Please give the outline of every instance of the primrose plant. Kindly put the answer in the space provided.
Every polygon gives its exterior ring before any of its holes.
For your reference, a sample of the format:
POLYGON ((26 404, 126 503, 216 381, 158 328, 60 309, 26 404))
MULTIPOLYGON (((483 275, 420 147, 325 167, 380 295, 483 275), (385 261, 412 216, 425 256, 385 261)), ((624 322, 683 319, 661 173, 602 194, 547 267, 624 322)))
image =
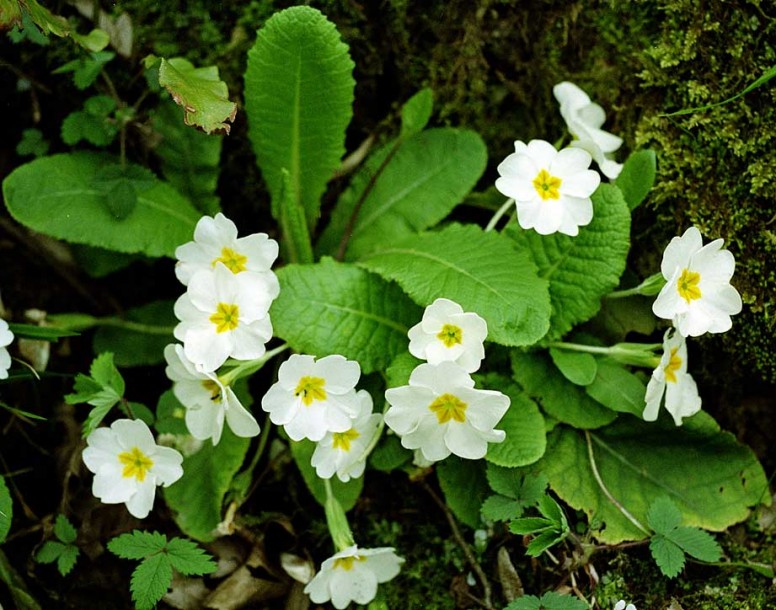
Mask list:
MULTIPOLYGON (((472 529, 508 522, 512 531, 528 537, 529 553, 537 556, 560 544, 584 549, 648 538, 659 566, 674 577, 677 553, 716 562, 720 551, 709 534, 746 518, 748 509, 767 500, 765 475, 755 456, 705 414, 687 359, 687 338, 727 331, 743 303, 731 283, 735 261, 719 239, 705 245, 695 226, 666 245, 660 272, 638 284, 623 277, 630 246, 631 213, 647 196, 655 177, 655 153, 636 151, 621 164, 614 159, 623 139, 603 130, 605 112, 572 82, 558 83, 553 92, 571 137, 560 150, 545 140, 515 141, 515 150, 497 165, 496 191, 477 198, 482 223, 462 222, 455 209, 478 184, 488 162, 484 143, 471 129, 427 126, 433 111, 433 92, 424 88, 403 105, 397 131, 384 134, 346 182, 339 172, 354 99, 353 61, 333 24, 314 8, 293 6, 266 21, 248 55, 244 104, 249 137, 270 198, 271 223, 256 219, 256 233, 243 234, 221 210, 215 190, 220 144, 236 110, 214 68, 195 68, 183 59, 149 58, 143 63, 153 95, 143 99, 151 122, 164 139, 157 151, 162 178, 121 155, 81 150, 40 157, 16 169, 2 184, 6 206, 16 221, 122 266, 137 256, 173 258, 182 290, 178 300, 147 304, 120 318, 66 312, 48 316, 58 333, 94 329, 99 352, 89 376, 80 375, 68 402, 92 405, 84 424, 84 465, 94 473, 92 492, 104 503, 122 504, 139 520, 153 512, 157 486, 180 531, 203 544, 236 530, 261 508, 260 494, 247 503, 270 437, 287 447, 313 497, 322 505, 334 550, 303 588, 314 603, 367 604, 378 595, 378 585, 397 577, 404 561, 393 547, 361 547, 346 520, 372 470, 437 477, 449 511, 472 529), (165 364, 171 386, 153 410, 128 400, 118 367, 165 364), (187 182, 167 149, 192 143, 187 182), (326 226, 319 226, 325 192, 336 195, 326 226), (570 528, 562 503, 588 522, 570 528), (662 342, 634 343, 637 335, 663 337, 662 342), (661 334, 656 317, 671 324, 661 334)), ((147 533, 155 540, 144 554, 133 556, 124 537, 114 552, 132 559, 192 557, 191 573, 204 573, 211 564, 182 542, 147 533)), ((138 606, 153 604, 165 593, 140 577, 131 585, 138 606)), ((8 376, 11 333, 0 321, 0 375, 8 376)), ((145 111, 118 99, 115 107, 145 111)))

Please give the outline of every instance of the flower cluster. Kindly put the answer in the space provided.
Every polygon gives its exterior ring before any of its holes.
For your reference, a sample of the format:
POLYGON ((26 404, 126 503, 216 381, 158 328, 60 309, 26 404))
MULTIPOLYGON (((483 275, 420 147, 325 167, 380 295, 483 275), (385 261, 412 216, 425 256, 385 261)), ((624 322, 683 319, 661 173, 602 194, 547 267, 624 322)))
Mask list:
POLYGON ((7 348, 10 345, 14 338, 13 332, 9 328, 8 323, 4 320, 0 318, 0 379, 8 379, 8 370, 11 365, 11 358, 7 348))
POLYGON ((592 195, 600 184, 600 174, 588 168, 595 160, 602 173, 611 179, 618 175, 622 167, 608 157, 622 145, 622 139, 601 129, 605 116, 604 111, 573 83, 564 82, 555 86, 553 93, 560 104, 560 111, 570 131, 575 138, 568 147, 559 151, 546 140, 533 140, 526 144, 521 141, 515 141, 515 152, 509 155, 497 168, 499 175, 495 185, 500 192, 515 201, 518 224, 524 229, 533 229, 542 236, 558 232, 571 236, 578 235, 579 227, 588 225, 593 217, 592 195))
POLYGON ((691 226, 681 237, 674 237, 666 248, 661 265, 661 274, 666 282, 653 305, 653 311, 658 317, 671 320, 676 331, 666 331, 663 342, 664 350, 659 366, 654 370, 647 388, 646 403, 643 418, 648 421, 655 421, 660 404, 665 395, 665 405, 678 427, 682 422, 682 418, 690 416, 700 410, 701 402, 695 382, 687 371, 687 351, 685 338, 698 336, 707 332, 718 333, 728 331, 732 325, 731 316, 742 311, 741 296, 730 283, 735 267, 734 256, 722 247, 724 240, 718 239, 704 246, 700 230, 691 226))
POLYGON ((278 254, 278 244, 263 233, 237 238, 237 229, 233 222, 220 213, 213 218, 204 216, 197 224, 193 240, 177 248, 176 276, 188 289, 175 303, 175 314, 180 321, 173 333, 182 345, 169 346, 165 351, 168 377, 174 382, 173 390, 177 398, 186 408, 186 423, 192 436, 200 440, 212 439, 213 444, 219 443, 225 422, 237 436, 250 437, 259 434, 259 426, 254 417, 243 407, 230 387, 219 379, 215 371, 230 358, 237 360, 254 360, 263 356, 273 332, 268 310, 279 293, 279 283, 271 268, 278 254))
POLYGON ((505 437, 504 431, 494 429, 509 407, 509 398, 497 391, 475 389, 470 373, 477 371, 484 356, 483 342, 487 335, 487 323, 475 313, 465 313, 458 304, 446 299, 438 299, 425 309, 423 320, 409 331, 410 351, 414 356, 429 361, 416 367, 410 376, 408 385, 386 390, 385 397, 390 406, 385 415, 385 423, 401 437, 401 443, 406 448, 419 451, 422 459, 428 462, 441 460, 453 454, 470 459, 478 459, 485 456, 489 442, 502 442, 505 437))

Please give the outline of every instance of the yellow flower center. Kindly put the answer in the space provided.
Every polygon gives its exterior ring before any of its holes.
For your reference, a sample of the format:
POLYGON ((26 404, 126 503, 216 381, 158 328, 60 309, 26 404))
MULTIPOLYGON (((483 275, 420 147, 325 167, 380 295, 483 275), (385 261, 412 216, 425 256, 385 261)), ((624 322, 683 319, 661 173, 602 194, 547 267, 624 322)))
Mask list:
POLYGON ((347 557, 337 558, 334 562, 334 569, 342 569, 348 571, 352 569, 355 561, 361 562, 366 560, 366 557, 358 556, 351 556, 347 557))
POLYGON ((147 473, 153 466, 154 462, 137 447, 132 447, 131 451, 119 453, 118 458, 120 463, 125 465, 121 475, 125 478, 130 478, 135 477, 138 482, 144 482, 147 473))
POLYGON ((666 380, 672 383, 676 383, 677 381, 676 373, 680 368, 682 363, 682 359, 677 355, 678 348, 672 348, 669 362, 664 368, 666 380))
POLYGON ((439 424, 443 424, 453 420, 462 424, 465 420, 465 412, 467 408, 467 404, 462 401, 457 397, 451 394, 446 393, 438 397, 429 405, 429 409, 437 416, 439 424))
POLYGON ((351 442, 361 436, 355 428, 352 428, 345 432, 341 432, 333 433, 333 448, 343 451, 349 452, 351 448, 351 442))
POLYGON ((222 393, 221 389, 218 384, 214 380, 206 379, 201 382, 206 391, 211 394, 211 400, 215 403, 221 403, 222 399, 222 393))
POLYGON ((239 325, 239 307, 235 304, 218 303, 216 312, 210 316, 209 320, 216 326, 216 332, 220 333, 234 330, 239 325))
POLYGON ((216 263, 220 262, 224 264, 232 273, 237 274, 247 269, 247 257, 227 247, 223 247, 221 251, 221 257, 217 258, 212 261, 212 266, 215 267, 216 263))
POLYGON ((561 179, 550 174, 544 169, 542 169, 533 181, 533 185, 543 201, 550 199, 556 200, 560 198, 559 189, 562 183, 561 179))
POLYGON ((677 283, 677 288, 680 295, 688 304, 693 300, 701 298, 701 291, 699 287, 700 279, 700 274, 686 269, 684 269, 677 283))
POLYGON ((450 348, 457 344, 462 344, 462 329, 457 326, 449 324, 444 324, 441 330, 437 335, 438 339, 443 342, 446 347, 450 348))
POLYGON ((306 406, 310 406, 315 400, 321 401, 326 400, 325 381, 323 378, 304 376, 300 380, 293 394, 298 397, 301 396, 302 401, 306 406))

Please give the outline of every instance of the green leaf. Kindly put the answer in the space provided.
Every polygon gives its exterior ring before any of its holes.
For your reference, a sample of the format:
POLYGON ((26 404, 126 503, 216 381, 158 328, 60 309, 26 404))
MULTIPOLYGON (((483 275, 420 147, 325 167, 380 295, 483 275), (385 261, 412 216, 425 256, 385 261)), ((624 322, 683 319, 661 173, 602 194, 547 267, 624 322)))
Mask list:
POLYGON ((556 348, 551 348, 549 352, 553 362, 566 379, 577 385, 586 386, 592 383, 596 376, 597 368, 597 363, 596 359, 592 354, 581 352, 577 352, 556 348))
POLYGON ((481 509, 481 513, 484 520, 495 521, 507 521, 519 517, 523 512, 523 507, 520 502, 514 499, 500 495, 491 495, 484 500, 481 509))
POLYGON ((273 215, 277 220, 283 186, 282 169, 289 171, 295 200, 305 209, 308 227, 313 232, 319 215, 321 197, 345 150, 345 130, 351 119, 355 83, 352 77, 353 63, 334 25, 316 9, 304 6, 297 6, 275 13, 258 33, 256 42, 248 54, 248 63, 245 75, 245 104, 249 127, 249 135, 272 200, 273 215))
POLYGON ((520 535, 525 535, 537 533, 553 527, 553 522, 549 519, 537 517, 526 517, 512 520, 509 527, 511 532, 520 535))
POLYGON ((102 193, 104 204, 113 217, 119 220, 123 220, 133 212, 136 206, 139 193, 147 190, 154 186, 156 179, 152 172, 142 167, 130 165, 123 166, 119 163, 102 167, 94 177, 93 185, 102 193))
POLYGON ((124 559, 137 560, 144 559, 149 556, 161 551, 167 546, 167 539, 164 534, 157 532, 151 532, 135 530, 129 533, 123 534, 110 540, 107 545, 110 552, 124 559))
POLYGON ((57 541, 46 541, 36 552, 34 556, 35 561, 44 564, 54 563, 62 554, 67 547, 67 545, 57 541))
POLYGON ((125 389, 125 383, 121 375, 114 364, 112 353, 108 352, 98 355, 93 361, 90 367, 90 374, 93 380, 105 388, 113 389, 119 397, 123 396, 125 389))
POLYGON ((182 123, 183 111, 172 102, 167 101, 161 103, 151 114, 153 130, 161 136, 161 142, 153 149, 160 160, 161 170, 165 178, 200 211, 205 214, 214 215, 220 211, 219 199, 215 192, 218 180, 223 136, 205 133, 188 128, 182 123))
POLYGON ((650 541, 649 548, 656 563, 664 575, 669 578, 674 578, 684 568, 685 558, 684 552, 675 544, 661 535, 655 535, 650 541))
POLYGON ((614 183, 622 192, 624 198, 630 210, 634 209, 643 202, 653 185, 656 177, 656 153, 651 150, 640 150, 630 155, 626 161, 621 172, 614 183))
POLYGON ((57 569, 62 576, 67 576, 76 564, 79 553, 79 549, 75 546, 71 545, 66 545, 57 559, 57 569))
POLYGON ((49 341, 54 342, 63 337, 78 336, 79 333, 70 330, 66 330, 48 326, 41 326, 30 324, 9 323, 8 326, 10 331, 18 338, 22 337, 30 339, 49 341))
POLYGON ((701 561, 712 562, 719 561, 722 553, 721 548, 710 534, 699 529, 685 526, 686 527, 678 527, 664 536, 676 544, 686 553, 701 561))
POLYGON ((83 425, 82 433, 84 438, 88 437, 100 424, 102 420, 110 410, 114 406, 122 399, 125 388, 124 381, 113 362, 113 353, 106 352, 96 357, 90 368, 91 378, 80 374, 76 376, 73 393, 65 396, 65 401, 69 404, 87 403, 95 407, 88 415, 83 425))
POLYGON ((184 121, 186 125, 198 127, 207 133, 222 130, 228 134, 237 112, 237 105, 228 99, 229 92, 226 83, 219 79, 218 67, 212 66, 197 68, 184 58, 177 57, 167 60, 162 57, 159 69, 159 82, 171 95, 174 101, 184 109, 184 121))
POLYGON ((369 463, 372 468, 384 472, 390 472, 399 468, 408 463, 412 458, 412 452, 404 448, 401 444, 399 437, 395 435, 383 435, 383 436, 376 447, 369 456, 369 463))
MULTIPOLYGON (((312 456, 317 444, 308 440, 297 442, 290 442, 293 457, 310 492, 321 506, 326 506, 326 493, 324 481, 318 477, 315 470, 311 465, 312 456)), ((353 508, 361 493, 363 486, 363 477, 352 479, 347 483, 343 483, 335 475, 330 481, 333 494, 340 504, 343 510, 347 511, 353 508)))
POLYGON ((360 268, 325 259, 314 265, 287 265, 276 272, 282 288, 270 311, 275 334, 288 342, 292 349, 321 357, 332 354, 339 354, 359 362, 363 373, 384 369, 393 358, 407 349, 407 330, 421 318, 421 312, 398 287, 360 268))
POLYGON ((538 401, 544 411, 554 418, 577 428, 590 429, 600 427, 612 422, 616 417, 615 413, 599 404, 587 395, 581 387, 570 382, 556 370, 548 357, 535 353, 519 353, 515 351, 512 355, 513 377, 523 388, 527 394, 538 401))
POLYGON ((185 414, 186 410, 174 395, 171 389, 162 393, 157 404, 155 429, 161 434, 166 433, 177 435, 188 435, 188 429, 185 423, 185 414))
POLYGON ((90 53, 88 57, 83 57, 66 63, 53 71, 52 74, 58 74, 72 72, 75 85, 80 90, 84 90, 93 84, 98 77, 104 66, 115 57, 115 53, 104 51, 90 53))
POLYGON ((600 359, 598 365, 595 380, 585 388, 587 394, 603 405, 617 412, 630 413, 640 419, 646 405, 645 400, 646 386, 641 379, 621 365, 606 359, 600 359))
POLYGON ((371 155, 353 178, 349 187, 341 195, 333 212, 331 221, 321 237, 318 247, 320 253, 334 253, 345 231, 350 237, 346 253, 348 259, 354 260, 435 225, 447 216, 463 199, 483 173, 487 160, 487 151, 479 135, 473 131, 448 128, 440 128, 422 132, 403 142, 389 143, 371 155), (358 214, 351 227, 351 215, 358 214))
POLYGON ((402 106, 401 113, 401 129, 399 137, 405 139, 422 131, 426 126, 431 116, 433 108, 433 90, 427 87, 422 89, 415 94, 402 106))
POLYGON ((554 592, 547 592, 540 598, 530 595, 523 596, 511 602, 504 610, 588 610, 588 605, 586 602, 569 595, 564 595, 554 592))
POLYGON ((480 510, 485 499, 490 493, 485 476, 485 467, 482 460, 467 460, 454 456, 450 456, 436 465, 437 476, 447 504, 454 515, 463 523, 473 528, 479 527, 481 523, 480 510))
POLYGON ((548 485, 548 480, 544 475, 534 476, 525 469, 511 468, 506 468, 487 463, 487 480, 492 490, 502 495, 519 500, 524 507, 536 504, 548 485))
POLYGON ((229 428, 225 428, 220 443, 215 447, 207 441, 197 453, 184 458, 182 478, 163 491, 168 505, 175 513, 175 521, 184 533, 193 539, 203 542, 213 540, 215 536, 213 532, 222 519, 221 511, 224 498, 230 487, 231 482, 242 464, 250 444, 250 439, 235 436, 229 428))
POLYGON ((622 343, 630 332, 636 332, 646 336, 652 335, 656 328, 656 318, 651 308, 655 298, 639 296, 612 299, 604 298, 602 302, 602 306, 597 315, 586 324, 586 329, 608 344, 622 343))
POLYGON ((615 288, 624 269, 630 244, 630 213, 619 189, 603 183, 593 195, 594 217, 590 224, 580 228, 579 235, 575 237, 559 234, 543 236, 532 230, 526 231, 512 224, 505 233, 513 238, 525 251, 530 253, 539 270, 540 276, 549 281, 549 292, 552 305, 552 315, 547 340, 556 339, 566 334, 572 327, 593 317, 601 307, 601 298, 615 288))
POLYGON ((658 534, 666 534, 680 525, 682 520, 682 513, 670 498, 666 496, 662 496, 655 499, 655 501, 651 504, 647 513, 647 524, 658 534))
POLYGON ((209 555, 192 541, 176 537, 170 540, 167 546, 167 553, 172 566, 179 572, 187 576, 208 574, 213 572, 217 569, 217 565, 209 555))
MULTIPOLYGON (((94 29, 87 35, 81 35, 72 27, 68 20, 61 16, 55 15, 39 4, 37 0, 24 0, 24 7, 31 20, 46 34, 50 33, 60 37, 71 37, 76 43, 90 51, 100 51, 108 45, 109 37, 107 33, 98 29, 94 29)), ((15 15, 11 14, 11 18, 19 19, 15 15)))
POLYGON ((26 156, 31 155, 38 157, 45 155, 48 151, 49 147, 49 142, 43 137, 43 133, 39 130, 34 128, 23 129, 22 138, 16 147, 16 153, 20 156, 26 156))
POLYGON ((17 610, 41 610, 41 607, 35 599, 31 596, 27 590, 25 582, 11 564, 5 554, 0 549, 0 580, 8 585, 8 591, 13 599, 17 610))
POLYGON ((164 596, 172 582, 172 567, 169 557, 165 554, 161 553, 152 556, 141 562, 133 572, 130 587, 132 594, 132 599, 135 603, 137 610, 151 610, 164 596))
POLYGON ((539 533, 537 536, 532 539, 526 547, 526 555, 533 557, 538 557, 545 551, 562 541, 566 536, 568 532, 562 533, 553 528, 553 529, 539 533))
POLYGON ((56 537, 62 542, 66 544, 71 544, 75 542, 77 535, 77 530, 64 515, 60 514, 56 518, 54 528, 53 530, 56 537))
POLYGON ((89 153, 72 153, 40 158, 16 169, 3 181, 3 193, 8 210, 17 221, 34 230, 61 239, 127 253, 142 252, 151 257, 166 256, 173 257, 177 246, 190 240, 200 215, 180 194, 164 182, 156 181, 152 188, 139 193, 135 210, 124 220, 116 220, 103 205, 103 194, 94 184, 95 177, 102 168, 115 163, 116 159, 110 155, 89 153))
POLYGON ((425 362, 417 358, 405 351, 399 354, 390 364, 385 372, 386 386, 392 388, 407 385, 411 374, 417 366, 425 362))
MULTIPOLYGON (((637 519, 645 523, 650 505, 660 496, 668 496, 681 511, 684 524, 718 532, 746 518, 750 508, 767 499, 767 482, 761 466, 749 448, 739 444, 730 433, 722 432, 712 418, 701 412, 678 428, 670 421, 645 422, 632 418, 619 419, 613 424, 590 434, 597 469, 609 492, 637 519)), ((584 434, 559 425, 549 436, 547 450, 543 458, 529 469, 547 474, 552 488, 567 505, 587 513, 591 524, 591 533, 604 543, 611 544, 644 538, 644 533, 633 525, 608 499, 594 478, 584 434)))
POLYGON ((70 113, 63 122, 61 128, 61 136, 64 143, 72 146, 84 139, 95 146, 106 147, 113 141, 119 130, 115 122, 110 117, 116 107, 115 101, 107 96, 99 95, 88 98, 85 102, 83 110, 70 113))
POLYGON ((365 256, 361 261, 364 266, 388 279, 396 280, 418 304, 425 306, 441 296, 459 303, 465 311, 475 312, 486 320, 490 340, 506 345, 531 345, 547 332, 550 309, 546 282, 538 277, 535 267, 526 254, 516 250, 510 240, 495 232, 484 232, 476 226, 453 224, 438 232, 414 236, 365 256))
POLYGON ((171 331, 177 322, 174 314, 172 301, 155 301, 145 305, 125 311, 126 321, 138 324, 130 328, 117 325, 107 325, 99 327, 93 338, 93 350, 97 353, 107 351, 114 352, 116 364, 123 367, 142 366, 164 363, 163 349, 166 345, 175 341, 171 331))
POLYGON ((546 445, 545 421, 536 404, 520 390, 518 386, 507 377, 495 373, 477 377, 484 389, 495 389, 507 395, 510 399, 510 407, 496 427, 506 433, 506 439, 500 443, 489 443, 485 459, 489 462, 506 467, 514 467, 528 465, 538 460, 544 453, 546 445))
POLYGON ((278 218, 283 238, 281 244, 285 253, 284 257, 291 263, 311 264, 314 259, 311 240, 304 209, 301 204, 296 198, 289 171, 284 168, 282 170, 283 188, 280 195, 278 218))

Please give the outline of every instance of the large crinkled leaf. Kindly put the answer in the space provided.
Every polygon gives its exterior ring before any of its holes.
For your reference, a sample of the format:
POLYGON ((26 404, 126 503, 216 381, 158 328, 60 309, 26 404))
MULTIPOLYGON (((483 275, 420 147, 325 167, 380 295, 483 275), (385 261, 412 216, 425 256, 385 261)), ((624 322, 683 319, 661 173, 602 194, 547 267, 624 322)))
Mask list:
POLYGON ((169 101, 160 105, 152 114, 153 129, 163 138, 154 150, 161 160, 161 170, 165 177, 179 192, 183 194, 203 213, 213 215, 220 211, 219 199, 215 192, 217 186, 222 142, 222 136, 214 134, 209 135, 186 127, 181 120, 181 110, 169 101))
MULTIPOLYGON (((701 412, 677 428, 668 416, 653 424, 632 418, 622 418, 610 426, 590 433, 596 466, 607 490, 645 526, 650 505, 659 497, 668 496, 681 511, 683 524, 718 532, 746 518, 750 507, 770 501, 763 469, 750 449, 738 443, 732 434, 722 431, 710 416, 701 412)), ((584 432, 560 426, 549 435, 546 455, 530 469, 546 474, 554 491, 573 508, 585 511, 590 519, 592 533, 602 542, 612 544, 646 537, 607 498, 594 478, 584 432)))
POLYGON ((575 237, 558 234, 543 236, 532 230, 527 231, 511 225, 507 233, 530 254, 538 267, 540 275, 550 282, 549 291, 552 304, 552 315, 547 339, 556 339, 567 333, 572 327, 593 317, 600 309, 602 297, 610 292, 618 285, 620 276, 624 270, 629 249, 630 213, 619 189, 604 183, 593 195, 594 217, 590 224, 580 228, 579 235, 575 237))
POLYGON ((440 128, 421 132, 398 144, 389 144, 374 153, 356 174, 347 190, 341 195, 333 212, 331 221, 324 232, 318 245, 319 252, 335 253, 343 233, 347 231, 350 237, 346 253, 347 259, 357 259, 362 255, 433 226, 446 217, 476 183, 486 166, 487 154, 485 146, 478 134, 472 131, 449 128, 440 128), (348 224, 360 200, 360 208, 351 229, 348 224))
POLYGON ((475 312, 485 319, 488 325, 488 340, 512 346, 530 345, 547 333, 550 311, 547 282, 538 276, 536 267, 525 252, 518 251, 510 240, 495 232, 485 233, 477 226, 453 224, 438 232, 431 232, 413 236, 364 256, 359 260, 362 265, 388 279, 395 280, 420 305, 427 306, 438 297, 445 297, 459 303, 465 311, 475 312))
POLYGON ((186 125, 199 127, 208 134, 214 131, 224 131, 228 134, 237 112, 237 105, 228 99, 228 89, 226 83, 219 79, 218 67, 214 66, 197 68, 186 59, 177 57, 167 60, 162 57, 159 69, 159 82, 171 95, 174 101, 184 109, 184 121, 186 125))
POLYGON ((630 210, 634 209, 643 202, 654 184, 656 173, 656 153, 651 150, 642 150, 631 154, 626 161, 621 172, 614 183, 621 191, 630 210))
POLYGON ((3 194, 8 210, 17 221, 36 231, 64 240, 127 253, 142 253, 153 257, 166 256, 173 257, 176 246, 190 240, 200 215, 185 198, 167 183, 155 179, 137 191, 135 207, 125 218, 117 219, 110 209, 97 179, 102 169, 116 164, 118 160, 110 155, 90 153, 72 153, 40 158, 17 168, 3 182, 3 194))
POLYGON ((567 380, 556 368, 548 356, 534 353, 522 353, 515 351, 512 355, 513 376, 527 394, 538 401, 545 412, 557 420, 581 429, 594 429, 611 423, 616 417, 616 413, 604 407, 585 393, 585 389, 567 380))
POLYGON ((4 542, 6 538, 10 528, 12 517, 12 499, 8 488, 3 477, 0 475, 0 543, 4 542))
POLYGON ((275 334, 285 340, 295 350, 320 357, 332 354, 339 354, 359 362, 363 373, 384 369, 399 354, 406 351, 408 343, 407 330, 420 320, 422 313, 397 286, 356 266, 325 259, 314 265, 289 265, 277 271, 281 289, 279 297, 274 301, 270 312, 275 334))
POLYGON ((585 389, 587 394, 603 405, 615 411, 628 413, 641 419, 645 406, 646 384, 636 375, 628 370, 623 366, 613 361, 606 359, 602 359, 598 362, 595 379, 585 389))
POLYGON ((352 76, 353 62, 334 25, 316 9, 297 5, 273 15, 259 32, 256 42, 248 54, 248 64, 245 76, 245 106, 249 124, 249 135, 273 203, 273 216, 279 217, 278 207, 283 189, 283 170, 288 170, 295 199, 305 209, 308 227, 313 230, 319 215, 321 197, 345 150, 345 130, 351 119, 355 84, 352 76))
POLYGON ((190 537, 203 542, 213 540, 216 536, 214 530, 222 520, 222 504, 233 478, 242 464, 250 443, 250 439, 238 437, 226 426, 219 444, 215 447, 210 440, 205 441, 198 452, 185 458, 182 465, 184 473, 182 478, 163 491, 168 505, 174 512, 175 521, 182 531, 190 537))

